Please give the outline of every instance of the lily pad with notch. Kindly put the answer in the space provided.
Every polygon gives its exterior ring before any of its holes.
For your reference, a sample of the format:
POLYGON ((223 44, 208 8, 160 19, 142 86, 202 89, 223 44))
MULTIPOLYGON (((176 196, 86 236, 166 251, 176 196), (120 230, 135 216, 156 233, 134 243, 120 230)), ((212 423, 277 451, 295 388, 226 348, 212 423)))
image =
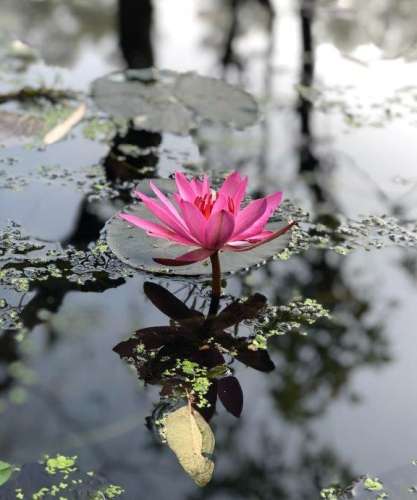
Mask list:
POLYGON ((236 129, 243 129, 254 124, 258 117, 258 107, 254 98, 244 90, 218 79, 201 76, 195 73, 179 73, 172 71, 149 68, 138 70, 127 70, 123 72, 115 72, 95 80, 92 85, 92 96, 98 107, 112 116, 130 119, 137 128, 156 132, 167 132, 180 135, 186 135, 205 121, 232 127, 236 129))
MULTIPOLYGON (((109 247, 121 261, 138 270, 158 274, 184 276, 205 277, 211 275, 211 267, 209 258, 204 261, 181 267, 170 267, 157 264, 153 259, 157 258, 172 259, 184 253, 192 248, 176 244, 162 239, 149 236, 142 230, 127 223, 116 214, 106 223, 106 236, 109 247)), ((243 270, 262 265, 287 248, 291 240, 291 231, 273 240, 249 251, 236 253, 228 252, 220 252, 221 267, 223 274, 235 273, 243 270)), ((134 204, 127 207, 124 211, 145 219, 156 222, 156 218, 141 204, 134 204)), ((155 183, 166 195, 175 191, 175 182, 167 180, 160 182, 155 179, 155 183)), ((287 225, 285 221, 272 222, 265 227, 269 230, 276 231, 287 225)))

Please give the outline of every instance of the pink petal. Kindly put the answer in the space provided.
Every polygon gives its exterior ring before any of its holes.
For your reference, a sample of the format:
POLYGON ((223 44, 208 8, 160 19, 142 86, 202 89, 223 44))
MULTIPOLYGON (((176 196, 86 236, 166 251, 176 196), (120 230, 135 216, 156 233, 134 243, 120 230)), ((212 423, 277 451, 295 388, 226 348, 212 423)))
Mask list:
POLYGON ((209 180, 207 175, 205 175, 204 174, 202 182, 196 178, 195 178, 190 181, 190 185, 192 188, 196 197, 199 196, 203 197, 210 192, 210 187, 209 180))
POLYGON ((224 195, 224 196, 233 198, 235 195, 242 182, 242 180, 239 172, 233 172, 226 178, 224 182, 219 191, 219 195, 224 195))
POLYGON ((180 206, 180 205, 182 198, 180 195, 180 194, 175 192, 174 194, 173 192, 173 197, 177 205, 180 206))
POLYGON ((263 231, 253 236, 252 236, 246 239, 233 239, 226 244, 235 247, 241 247, 246 246, 249 244, 257 243, 259 241, 263 240, 273 234, 273 231, 263 231))
POLYGON ((207 220, 196 206, 193 204, 183 200, 180 200, 180 206, 183 216, 183 217, 188 229, 193 237, 202 245, 204 245, 205 239, 205 229, 207 225, 207 220))
MULTIPOLYGON (((242 230, 239 236, 241 239, 245 239, 258 233, 261 232, 271 216, 281 202, 283 197, 283 193, 278 192, 264 198, 267 203, 267 207, 263 215, 259 219, 258 221, 255 221, 253 225, 248 227, 244 232, 242 230)), ((240 214, 236 217, 239 219, 240 214)))
POLYGON ((154 258, 153 260, 158 263, 163 265, 172 266, 180 266, 187 265, 204 260, 212 255, 216 250, 210 250, 202 248, 198 249, 194 250, 180 256, 174 259, 154 258))
POLYGON ((211 188, 210 185, 209 179, 207 175, 204 175, 202 183, 202 188, 201 195, 204 196, 210 193, 211 188))
POLYGON ((182 199, 191 203, 195 200, 196 196, 189 182, 183 173, 179 172, 175 173, 176 184, 178 192, 182 199))
POLYGON ((272 231, 265 230, 260 232, 255 235, 249 237, 244 241, 251 243, 255 243, 258 241, 263 240, 268 237, 274 232, 272 231))
POLYGON ((161 192, 157 186, 151 181, 150 182, 150 186, 154 193, 178 221, 181 222, 182 220, 175 207, 171 202, 167 196, 161 192))
POLYGON ((286 233, 290 228, 296 224, 296 222, 292 222, 285 227, 274 232, 270 232, 270 234, 265 236, 262 240, 252 244, 250 243, 245 245, 243 241, 239 242, 234 242, 223 247, 223 251, 238 252, 249 251, 268 242, 273 240, 286 233))
POLYGON ((201 191, 202 183, 196 179, 192 179, 190 182, 190 185, 196 197, 197 196, 201 196, 201 191))
POLYGON ((222 210, 226 210, 226 211, 230 212, 229 207, 229 199, 225 195, 219 194, 212 208, 212 210, 211 215, 222 210))
POLYGON ((267 209, 268 204, 265 198, 261 198, 263 199, 258 199, 251 202, 241 211, 237 214, 235 225, 235 229, 233 237, 237 239, 245 239, 240 237, 240 235, 249 229, 254 224, 259 221, 264 214, 267 209))
POLYGON ((222 196, 226 198, 227 200, 232 199, 233 203, 233 213, 237 213, 239 209, 247 188, 248 179, 245 175, 242 179, 239 172, 234 172, 227 177, 219 191, 219 197, 222 196))
POLYGON ((174 232, 187 239, 192 242, 193 238, 186 227, 184 223, 180 219, 180 223, 165 206, 160 206, 158 202, 142 193, 138 191, 135 191, 134 194, 141 200, 151 213, 152 213, 164 224, 170 229, 174 232))
POLYGON ((237 213, 244 198, 246 191, 248 182, 248 178, 244 177, 239 186, 236 190, 236 192, 233 198, 233 200, 235 208, 235 214, 237 213))
POLYGON ((160 225, 133 215, 124 213, 120 213, 119 217, 124 220, 131 224, 144 230, 151 236, 158 237, 181 244, 186 245, 194 245, 195 243, 189 239, 184 238, 168 229, 161 226, 160 225))
POLYGON ((225 210, 221 210, 218 212, 212 213, 207 223, 205 230, 205 248, 218 249, 223 247, 230 238, 233 233, 234 227, 234 216, 225 210))

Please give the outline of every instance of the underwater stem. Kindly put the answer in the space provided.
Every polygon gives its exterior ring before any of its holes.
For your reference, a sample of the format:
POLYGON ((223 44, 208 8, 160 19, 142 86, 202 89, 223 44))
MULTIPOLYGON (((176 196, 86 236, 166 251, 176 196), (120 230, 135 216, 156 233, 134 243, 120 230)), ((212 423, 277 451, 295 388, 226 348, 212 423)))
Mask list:
POLYGON ((212 267, 212 296, 209 313, 211 315, 216 314, 218 310, 221 293, 221 270, 220 266, 219 253, 215 252, 210 258, 212 267))

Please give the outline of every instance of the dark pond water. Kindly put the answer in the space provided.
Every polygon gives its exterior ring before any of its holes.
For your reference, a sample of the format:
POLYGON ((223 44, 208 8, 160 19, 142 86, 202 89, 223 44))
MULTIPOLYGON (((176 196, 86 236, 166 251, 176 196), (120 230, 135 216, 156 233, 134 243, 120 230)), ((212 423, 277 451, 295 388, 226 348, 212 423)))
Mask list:
MULTIPOLYGON (((157 0, 152 11, 148 2, 74 1, 63 2, 2 0, 0 22, 0 143, 0 219, 0 460, 15 464, 34 463, 47 454, 77 455, 81 469, 92 470, 125 489, 125 499, 320 499, 320 490, 333 482, 347 485, 360 474, 390 478, 402 488, 413 484, 414 471, 404 472, 417 454, 416 334, 416 258, 415 243, 417 123, 416 6, 412 0, 378 2, 340 1, 281 2, 257 1, 206 2, 157 0), (204 281, 155 277, 131 270, 111 253, 101 232, 106 221, 131 200, 131 188, 143 178, 167 178, 178 169, 219 177, 235 169, 249 176, 250 194, 256 197, 282 189, 287 200, 309 214, 310 228, 315 235, 330 234, 336 218, 351 226, 365 217, 386 215, 397 219, 383 228, 394 237, 387 246, 369 221, 340 239, 330 237, 285 260, 275 260, 245 273, 228 276, 223 306, 240 297, 263 294, 271 306, 283 306, 298 297, 316 300, 332 315, 270 339, 267 350, 276 368, 267 374, 236 361, 231 365, 245 395, 242 415, 237 419, 220 405, 210 423, 216 439, 214 476, 208 485, 199 489, 180 467, 174 454, 144 426, 159 400, 160 385, 145 385, 112 348, 141 328, 169 324, 169 319, 143 293, 145 281, 161 285, 190 307, 207 313, 209 290, 204 281), (260 121, 242 130, 206 122, 178 136, 168 127, 147 131, 111 124, 84 94, 71 95, 63 108, 43 100, 1 98, 29 85, 86 93, 92 81, 112 71, 153 66, 179 72, 192 71, 242 86, 259 100, 260 121), (60 141, 40 150, 32 133, 7 126, 6 114, 35 115, 50 123, 59 123, 81 98, 90 105, 85 120, 60 141), (39 51, 47 63, 40 63, 29 49, 10 40, 24 40, 39 51)), ((241 325, 241 335, 252 335, 254 325, 241 325)), ((395 492, 393 498, 408 498, 412 494, 395 492)))

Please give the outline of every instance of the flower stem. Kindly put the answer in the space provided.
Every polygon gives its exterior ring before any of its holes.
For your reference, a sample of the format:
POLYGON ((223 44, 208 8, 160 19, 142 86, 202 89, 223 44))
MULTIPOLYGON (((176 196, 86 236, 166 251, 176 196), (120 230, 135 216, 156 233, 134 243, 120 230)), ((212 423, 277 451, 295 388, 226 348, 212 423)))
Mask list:
POLYGON ((210 306, 209 314, 213 315, 217 313, 219 306, 220 299, 221 293, 221 270, 220 266, 219 253, 215 252, 210 258, 212 267, 212 296, 210 306))

